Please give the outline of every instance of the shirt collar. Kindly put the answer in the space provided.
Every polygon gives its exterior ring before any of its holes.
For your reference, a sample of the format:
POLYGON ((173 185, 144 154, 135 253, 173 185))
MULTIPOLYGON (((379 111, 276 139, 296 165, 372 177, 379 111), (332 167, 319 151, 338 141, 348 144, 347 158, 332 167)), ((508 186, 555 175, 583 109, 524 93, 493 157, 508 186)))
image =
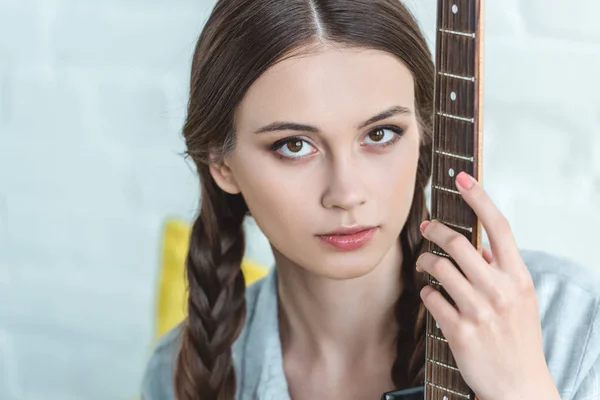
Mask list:
POLYGON ((254 306, 249 308, 246 327, 248 330, 241 351, 240 369, 242 373, 242 389, 241 400, 290 400, 288 386, 283 367, 283 360, 278 321, 278 305, 277 272, 276 267, 273 266, 258 289, 254 306))

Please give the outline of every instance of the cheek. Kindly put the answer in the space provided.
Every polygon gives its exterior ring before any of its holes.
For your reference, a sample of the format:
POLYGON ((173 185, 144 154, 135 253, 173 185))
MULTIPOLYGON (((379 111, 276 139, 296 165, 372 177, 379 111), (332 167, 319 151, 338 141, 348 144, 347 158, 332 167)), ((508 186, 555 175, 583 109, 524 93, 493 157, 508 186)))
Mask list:
POLYGON ((413 146, 412 142, 411 145, 404 148, 398 153, 386 160, 385 173, 376 174, 377 178, 373 187, 378 198, 387 204, 381 206, 398 210, 398 207, 410 207, 413 198, 419 154, 418 144, 413 146))
POLYGON ((248 163, 240 169, 241 173, 236 174, 236 179, 250 211, 258 226, 267 237, 287 237, 297 230, 307 214, 307 210, 302 209, 307 207, 306 197, 301 196, 303 189, 299 187, 298 182, 291 178, 279 168, 274 168, 269 162, 263 163, 256 160, 252 163, 248 163))

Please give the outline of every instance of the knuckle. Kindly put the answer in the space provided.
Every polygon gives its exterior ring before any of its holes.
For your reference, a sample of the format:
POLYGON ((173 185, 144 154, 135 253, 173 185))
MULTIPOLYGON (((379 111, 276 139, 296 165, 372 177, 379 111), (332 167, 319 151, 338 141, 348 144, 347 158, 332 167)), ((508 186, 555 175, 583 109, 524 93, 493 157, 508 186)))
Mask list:
POLYGON ((467 348, 472 344, 475 333, 475 328, 470 324, 466 323, 458 324, 452 335, 452 341, 455 348, 467 348))
POLYGON ((526 294, 526 295, 535 293, 535 286, 531 275, 527 274, 521 274, 515 278, 515 282, 517 291, 522 294, 526 294))
POLYGON ((449 249, 456 250, 454 251, 459 250, 464 247, 467 240, 463 235, 456 233, 449 239, 448 244, 449 249))
POLYGON ((478 307, 474 309, 471 320, 472 319, 477 326, 481 326, 485 325, 490 321, 491 317, 491 312, 485 307, 478 307))
POLYGON ((512 304, 512 297, 507 295, 507 294, 499 291, 495 291, 491 296, 491 302, 494 309, 499 313, 503 313, 507 311, 511 308, 512 304))
POLYGON ((432 263, 432 270, 434 273, 434 275, 440 275, 444 273, 444 272, 447 267, 447 261, 446 259, 441 257, 437 257, 432 263))

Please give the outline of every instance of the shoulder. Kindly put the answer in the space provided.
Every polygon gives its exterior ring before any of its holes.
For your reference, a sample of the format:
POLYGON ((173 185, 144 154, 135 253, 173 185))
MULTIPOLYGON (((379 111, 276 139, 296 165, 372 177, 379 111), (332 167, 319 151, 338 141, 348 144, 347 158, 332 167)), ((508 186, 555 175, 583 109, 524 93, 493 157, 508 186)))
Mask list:
POLYGON ((142 382, 142 400, 175 400, 175 396, 173 386, 173 378, 175 362, 179 347, 182 329, 182 324, 180 323, 159 339, 147 363, 142 382))
MULTIPOLYGON (((600 298, 600 290, 598 285, 600 284, 600 269, 595 269, 591 266, 584 266, 567 258, 558 256, 545 252, 525 249, 521 249, 521 255, 531 274, 537 284, 550 284, 548 283, 576 288, 585 292, 596 299, 600 298)), ((600 268, 600 265, 595 267, 600 268)))
POLYGON ((531 274, 538 299, 543 336, 544 351, 549 368, 563 399, 585 399, 600 395, 600 331, 600 274, 591 266, 584 266, 569 259, 538 251, 521 250, 521 255, 531 274), (590 390, 599 392, 581 392, 590 390))
MULTIPOLYGON (((159 339, 154 348, 146 365, 142 383, 142 398, 145 400, 176 400, 174 391, 173 380, 174 375, 176 358, 179 350, 181 335, 183 328, 183 322, 173 328, 159 339)), ((249 323, 253 318, 256 307, 256 300, 261 289, 264 285, 265 278, 261 278, 246 288, 246 309, 247 307, 245 326, 233 346, 233 352, 234 364, 240 358, 240 354, 244 346, 248 330, 247 327, 249 323)))

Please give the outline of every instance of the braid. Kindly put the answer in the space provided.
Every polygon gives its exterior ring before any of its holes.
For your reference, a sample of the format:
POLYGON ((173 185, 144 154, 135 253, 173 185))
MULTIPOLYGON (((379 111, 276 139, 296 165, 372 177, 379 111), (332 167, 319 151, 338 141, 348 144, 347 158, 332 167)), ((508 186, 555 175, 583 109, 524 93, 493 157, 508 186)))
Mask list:
POLYGON ((175 390, 178 400, 234 400, 236 386, 231 349, 243 326, 246 312, 245 295, 245 283, 241 268, 244 246, 243 220, 247 208, 241 196, 232 196, 225 193, 218 188, 206 170, 204 170, 201 209, 200 215, 193 225, 186 265, 186 273, 189 284, 188 315, 184 327, 181 345, 177 359, 175 377, 175 390))

